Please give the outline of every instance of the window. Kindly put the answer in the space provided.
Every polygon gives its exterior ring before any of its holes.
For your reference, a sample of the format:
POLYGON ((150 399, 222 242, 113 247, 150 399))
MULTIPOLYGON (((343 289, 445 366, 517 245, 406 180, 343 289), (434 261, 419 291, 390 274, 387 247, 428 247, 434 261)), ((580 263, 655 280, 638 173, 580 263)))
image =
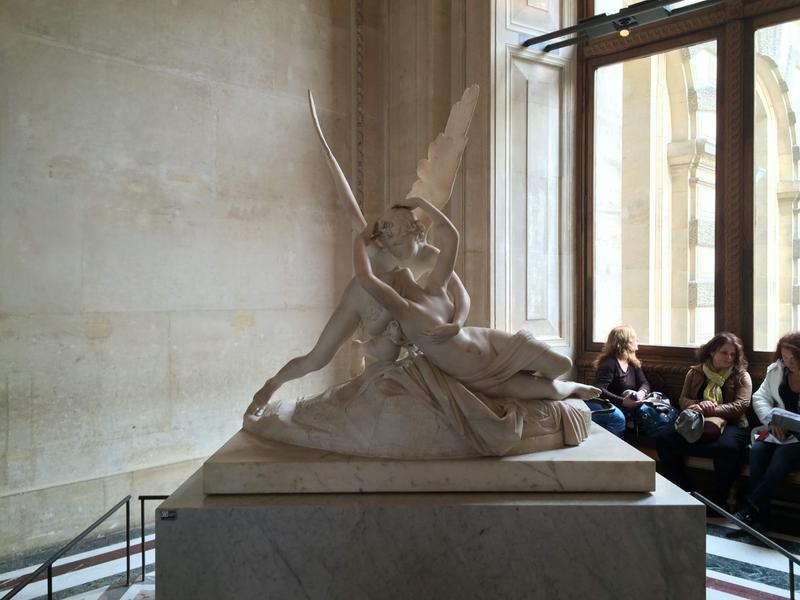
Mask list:
POLYGON ((800 328, 798 309, 800 302, 798 291, 798 262, 800 247, 798 231, 798 192, 800 188, 798 173, 798 143, 795 111, 800 110, 800 50, 796 43, 800 36, 800 20, 756 30, 755 35, 754 69, 753 172, 753 337, 755 350, 771 350, 780 336, 787 331, 800 328))
POLYGON ((594 234, 594 341, 602 342, 611 328, 624 322, 633 326, 643 344, 692 346, 714 334, 714 243, 716 128, 716 41, 711 41, 597 68, 595 72, 593 196, 594 234))
MULTIPOLYGON (((636 30, 627 38, 610 37, 583 46, 578 61, 578 147, 582 153, 577 170, 578 289, 579 365, 589 365, 613 325, 633 324, 643 345, 640 355, 650 364, 665 365, 665 376, 682 371, 667 366, 691 361, 691 348, 705 342, 715 331, 728 330, 742 337, 756 376, 769 363, 769 352, 783 333, 800 328, 800 143, 796 116, 800 107, 800 6, 773 11, 767 3, 742 3, 739 14, 722 5, 679 16, 636 30)), ((620 0, 600 0, 584 14, 609 13, 621 8, 620 0)))

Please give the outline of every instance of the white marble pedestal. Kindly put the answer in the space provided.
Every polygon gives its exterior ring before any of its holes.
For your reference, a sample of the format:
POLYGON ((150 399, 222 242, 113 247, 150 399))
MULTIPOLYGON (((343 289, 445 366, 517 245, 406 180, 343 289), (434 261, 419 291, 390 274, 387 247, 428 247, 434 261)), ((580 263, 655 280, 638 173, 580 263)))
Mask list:
POLYGON ((158 564, 156 575, 158 599, 297 598, 387 599, 392 598, 615 599, 628 598, 699 600, 705 596, 705 513, 702 505, 658 475, 654 493, 417 493, 205 495, 200 471, 157 508, 156 533, 158 564))
POLYGON ((265 440, 240 430, 203 465, 204 491, 209 494, 328 493, 377 492, 647 492, 655 490, 655 461, 593 423, 588 438, 578 446, 547 450, 514 456, 432 460, 397 460, 349 456, 265 440))

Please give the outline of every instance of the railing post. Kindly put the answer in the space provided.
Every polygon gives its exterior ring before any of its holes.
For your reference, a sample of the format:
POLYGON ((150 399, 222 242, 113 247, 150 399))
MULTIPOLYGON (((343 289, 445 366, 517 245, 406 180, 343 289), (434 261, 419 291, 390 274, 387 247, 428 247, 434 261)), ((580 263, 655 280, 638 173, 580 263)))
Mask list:
POLYGON ((164 495, 139 495, 140 507, 141 538, 142 575, 142 582, 145 581, 146 570, 145 557, 146 559, 145 546, 145 502, 151 500, 165 500, 170 496, 164 495))
POLYGON ((789 582, 790 596, 791 600, 794 600, 795 596, 794 568, 793 567, 794 565, 792 560, 789 560, 789 582))
POLYGON ((130 586, 131 582, 130 575, 131 565, 130 546, 130 495, 126 501, 126 586, 130 586))
POLYGON ((144 512, 145 499, 141 496, 139 497, 140 505, 141 547, 141 559, 142 581, 143 583, 145 580, 145 510, 144 512))
POLYGON ((53 596, 53 568, 51 563, 47 568, 47 588, 48 600, 52 600, 53 596))

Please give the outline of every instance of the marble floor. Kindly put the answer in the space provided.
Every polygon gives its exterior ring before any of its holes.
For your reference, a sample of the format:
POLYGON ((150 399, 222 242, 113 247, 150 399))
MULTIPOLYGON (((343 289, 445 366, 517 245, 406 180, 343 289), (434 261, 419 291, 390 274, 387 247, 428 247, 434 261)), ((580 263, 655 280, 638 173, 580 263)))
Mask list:
MULTIPOLYGON (((149 600, 155 598, 155 585, 154 570, 155 552, 154 548, 155 536, 151 533, 145 536, 145 579, 142 583, 141 558, 141 539, 137 531, 131 539, 131 579, 135 581, 129 587, 125 583, 126 558, 124 534, 83 541, 73 554, 63 557, 54 563, 53 598, 60 600, 149 600)), ((20 579, 32 572, 57 549, 51 549, 27 558, 0 565, 0 597, 6 593, 17 584, 20 579)), ((47 597, 46 573, 15 595, 13 600, 31 600, 47 597)))
MULTIPOLYGON (((707 598, 715 600, 741 598, 757 600, 770 600, 788 597, 788 561, 777 553, 760 545, 737 529, 725 525, 723 519, 709 519, 707 526, 707 581, 707 598)), ((141 558, 138 537, 132 544, 131 571, 136 583, 126 587, 124 580, 125 572, 124 538, 117 536, 84 544, 80 552, 59 560, 55 565, 54 597, 60 600, 151 600, 156 597, 154 579, 154 534, 145 537, 145 580, 141 582, 141 558)), ((20 577, 33 571, 48 554, 43 553, 26 560, 0 564, 0 595, 4 595, 20 577)), ((30 585, 14 598, 30 600, 46 597, 46 580, 42 579, 30 585)), ((770 532, 768 536, 796 555, 800 555, 800 537, 770 532)))
MULTIPOLYGON (((707 599, 745 598, 769 600, 789 597, 788 560, 776 552, 767 548, 733 526, 726 526, 724 519, 711 519, 707 521, 706 551, 707 599)), ((796 556, 800 556, 800 538, 783 533, 767 532, 768 537, 796 556)), ((796 593, 800 591, 799 576, 796 580, 796 593)), ((795 574, 800 575, 797 568, 795 574)))

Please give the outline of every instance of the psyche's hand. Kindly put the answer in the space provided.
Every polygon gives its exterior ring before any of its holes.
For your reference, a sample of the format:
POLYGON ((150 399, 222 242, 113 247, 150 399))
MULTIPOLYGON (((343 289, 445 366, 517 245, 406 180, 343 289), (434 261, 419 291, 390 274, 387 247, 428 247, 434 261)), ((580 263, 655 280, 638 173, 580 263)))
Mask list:
POLYGON ((404 200, 398 204, 410 208, 414 208, 421 207, 423 202, 421 198, 413 196, 402 199, 404 200))
POLYGON ((378 231, 379 227, 379 222, 377 218, 368 222, 366 226, 359 235, 364 241, 365 246, 372 244, 376 245, 380 248, 384 248, 384 244, 382 243, 380 235, 374 235, 380 231, 378 231))
POLYGON ((411 196, 413 197, 404 198, 399 204, 404 207, 412 210, 417 209, 423 211, 432 218, 439 212, 429 201, 423 198, 411 196))
POLYGON ((355 236, 364 240, 365 244, 369 243, 375 226, 375 222, 373 221, 368 223, 366 227, 359 233, 355 236))

